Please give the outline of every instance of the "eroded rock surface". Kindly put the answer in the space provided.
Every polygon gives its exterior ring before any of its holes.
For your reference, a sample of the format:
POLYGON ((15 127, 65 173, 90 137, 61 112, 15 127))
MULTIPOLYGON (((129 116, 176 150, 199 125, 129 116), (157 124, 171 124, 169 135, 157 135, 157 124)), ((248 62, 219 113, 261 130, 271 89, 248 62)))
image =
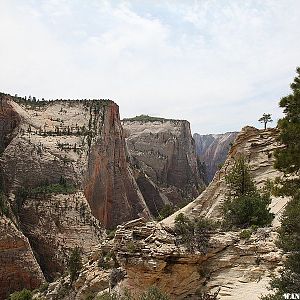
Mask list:
POLYGON ((205 180, 207 183, 211 182, 216 172, 226 159, 231 146, 233 143, 238 133, 239 132, 228 132, 223 134, 214 134, 202 135, 195 133, 193 137, 195 141, 197 155, 198 155, 201 162, 205 164, 205 180))
MULTIPOLYGON (((65 269, 68 256, 74 247, 80 247, 84 257, 93 247, 103 240, 103 227, 110 228, 120 223, 141 216, 147 219, 151 217, 142 195, 138 188, 126 158, 125 142, 119 117, 118 106, 110 100, 75 101, 65 100, 33 102, 0 93, 0 124, 1 128, 0 139, 1 152, 0 167, 1 193, 5 194, 7 208, 5 213, 15 225, 15 234, 24 244, 23 249, 27 256, 34 254, 36 258, 34 267, 19 268, 14 272, 15 283, 3 285, 3 293, 10 292, 14 289, 35 288, 42 282, 42 270, 47 279, 51 279, 65 269)), ((10 238, 4 238, 3 244, 8 244, 0 250, 0 259, 11 251, 17 255, 16 261, 20 265, 27 264, 21 251, 17 252, 11 247, 15 238, 12 234, 10 238)), ((11 261, 3 259, 0 270, 0 277, 10 280, 6 271, 11 267, 11 261)), ((1 211, 0 219, 5 218, 1 211)))
POLYGON ((191 135, 190 126, 187 121, 179 120, 170 120, 166 119, 154 121, 136 121, 128 119, 121 121, 127 136, 126 141, 129 153, 131 157, 132 163, 137 169, 136 174, 137 182, 152 213, 156 215, 165 203, 169 203, 178 204, 190 201, 197 197, 204 188, 204 183, 200 174, 195 149, 195 144, 191 135))
MULTIPOLYGON (((191 217, 200 215, 208 217, 219 218, 222 216, 222 210, 221 208, 225 198, 227 190, 225 179, 225 175, 229 172, 234 163, 234 159, 241 155, 245 157, 250 168, 250 172, 255 182, 260 189, 266 184, 268 180, 272 180, 283 175, 282 173, 275 169, 273 166, 275 159, 274 154, 274 150, 282 146, 276 140, 278 133, 277 129, 260 130, 253 127, 244 127, 237 137, 222 168, 216 173, 213 180, 204 192, 192 202, 163 221, 167 226, 173 224, 176 216, 180 213, 188 214, 191 217)), ((278 224, 279 215, 286 203, 287 199, 273 197, 271 207, 276 216, 274 223, 278 224)))
MULTIPOLYGON (((103 268, 102 259, 97 269, 95 262, 95 257, 100 258, 98 248, 90 260, 91 268, 86 264, 82 273, 79 278, 80 286, 84 288, 84 294, 88 294, 88 286, 94 276, 103 279, 103 272, 118 267, 124 271, 124 276, 114 287, 114 291, 122 291, 129 289, 134 293, 139 294, 150 286, 155 285, 170 295, 171 299, 199 299, 199 293, 208 291, 213 292, 220 288, 219 294, 220 300, 258 300, 260 295, 268 292, 267 287, 272 272, 276 272, 282 264, 283 259, 281 251, 276 246, 278 219, 287 199, 272 198, 272 209, 276 216, 273 226, 254 230, 249 239, 241 237, 240 231, 223 231, 219 229, 210 232, 210 239, 206 251, 197 251, 191 252, 184 244, 178 243, 178 237, 174 231, 174 220, 178 212, 159 223, 148 222, 141 218, 126 223, 118 226, 114 240, 101 247, 107 247, 114 255, 116 265, 103 268)), ((272 167, 274 160, 273 151, 281 146, 276 142, 277 130, 273 129, 264 131, 249 127, 245 127, 236 140, 222 169, 216 174, 212 183, 202 195, 180 211, 189 217, 207 216, 216 219, 221 218, 221 204, 225 197, 226 187, 224 176, 233 164, 233 159, 243 154, 248 160, 254 180, 261 188, 267 180, 282 175, 272 167)), ((99 288, 93 290, 96 295, 105 291, 110 284, 110 274, 99 288)), ((73 299, 81 299, 82 295, 81 288, 76 288, 72 290, 73 299)))
POLYGON ((0 299, 6 299, 10 292, 14 292, 16 290, 22 289, 26 287, 30 289, 34 289, 40 286, 45 280, 44 276, 36 260, 28 240, 9 218, 2 215, 0 218, 0 299))

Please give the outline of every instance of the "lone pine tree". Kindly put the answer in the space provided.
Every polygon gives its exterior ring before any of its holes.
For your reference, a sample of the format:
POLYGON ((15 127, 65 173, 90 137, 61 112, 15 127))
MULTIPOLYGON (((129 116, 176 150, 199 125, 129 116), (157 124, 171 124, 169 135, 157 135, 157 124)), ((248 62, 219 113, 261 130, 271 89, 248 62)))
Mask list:
POLYGON ((265 131, 267 127, 267 123, 272 122, 274 121, 271 119, 271 114, 264 113, 262 117, 258 120, 259 122, 264 123, 264 127, 265 131))

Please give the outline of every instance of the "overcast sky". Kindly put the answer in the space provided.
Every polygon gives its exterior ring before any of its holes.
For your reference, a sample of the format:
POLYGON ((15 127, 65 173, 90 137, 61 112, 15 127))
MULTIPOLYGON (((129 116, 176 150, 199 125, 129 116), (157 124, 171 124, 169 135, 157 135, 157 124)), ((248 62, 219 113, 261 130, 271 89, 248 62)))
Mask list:
POLYGON ((295 74, 295 67, 300 64, 300 0, 294 0, 173 0, 144 0, 128 1, 84 0, 0 0, 0 90, 7 93, 48 98, 108 98, 114 100, 120 107, 121 118, 143 114, 189 120, 193 131, 203 134, 239 130, 246 125, 260 126, 257 120, 264 112, 272 113, 274 121, 280 116, 278 101, 289 92, 289 86, 295 74))

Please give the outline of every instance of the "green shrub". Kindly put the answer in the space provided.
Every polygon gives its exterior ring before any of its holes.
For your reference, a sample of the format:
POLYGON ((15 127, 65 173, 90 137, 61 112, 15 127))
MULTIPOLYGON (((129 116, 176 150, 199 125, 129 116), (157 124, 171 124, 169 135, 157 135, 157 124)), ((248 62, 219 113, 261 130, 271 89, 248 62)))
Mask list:
POLYGON ((14 293, 10 295, 9 300, 32 300, 33 295, 32 292, 26 289, 21 290, 23 291, 14 292, 14 293))
POLYGON ((163 220, 164 219, 173 214, 176 210, 176 209, 173 205, 167 204, 159 211, 159 215, 156 219, 159 221, 163 220))
POLYGON ((76 191, 76 187, 72 185, 67 183, 65 179, 61 177, 58 183, 51 184, 47 181, 46 181, 42 183, 38 186, 34 188, 20 188, 18 191, 17 196, 21 199, 23 200, 29 197, 34 197, 39 195, 54 194, 68 194, 73 193, 76 191))
POLYGON ((116 293, 112 293, 106 292, 101 295, 96 297, 96 300, 169 300, 170 298, 158 288, 154 286, 151 286, 139 296, 133 296, 129 291, 125 291, 124 295, 122 297, 120 294, 116 293))
POLYGON ((206 254, 209 246, 210 234, 217 226, 217 223, 211 220, 204 218, 195 218, 192 220, 180 213, 175 219, 175 225, 174 230, 177 237, 176 240, 178 244, 184 244, 188 251, 192 253, 196 251, 196 250, 206 254))
POLYGON ((106 231, 108 240, 109 239, 113 239, 115 237, 116 229, 109 229, 111 230, 107 229, 106 231))
POLYGON ((126 249, 129 253, 133 253, 136 252, 140 250, 140 248, 136 242, 130 241, 129 242, 128 241, 126 245, 126 249))
POLYGON ((143 293, 139 298, 139 300, 168 300, 169 298, 166 294, 161 291, 161 290, 154 286, 152 286, 148 288, 148 290, 143 293))
POLYGON ((125 121, 132 121, 149 122, 156 122, 154 121, 165 122, 169 120, 164 118, 158 117, 154 117, 147 115, 143 115, 144 114, 131 118, 126 118, 122 120, 125 121))
POLYGON ((219 299, 218 295, 220 291, 220 287, 216 292, 212 293, 206 292, 201 291, 201 288, 200 290, 196 292, 196 295, 199 297, 196 299, 203 300, 217 300, 219 299))
POLYGON ((251 237, 252 233, 252 231, 248 229, 244 229, 246 230, 242 230, 239 235, 241 239, 249 239, 251 237))
POLYGON ((85 300, 91 300, 95 299, 95 293, 92 293, 88 294, 85 298, 85 300))
POLYGON ((98 261, 98 267, 102 268, 103 269, 107 269, 111 268, 114 264, 115 258, 115 256, 113 252, 109 251, 108 252, 102 251, 100 257, 98 261))
POLYGON ((49 287, 49 283, 47 282, 43 284, 39 287, 39 291, 42 293, 45 292, 48 288, 49 287))

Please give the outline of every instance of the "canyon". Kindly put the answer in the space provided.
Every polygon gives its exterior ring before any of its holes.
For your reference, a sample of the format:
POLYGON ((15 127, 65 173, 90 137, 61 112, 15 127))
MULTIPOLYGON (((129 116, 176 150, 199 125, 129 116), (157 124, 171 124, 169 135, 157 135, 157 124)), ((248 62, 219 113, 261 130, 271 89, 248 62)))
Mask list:
POLYGON ((278 129, 259 130, 253 127, 244 127, 239 134, 229 133, 198 142, 198 149, 206 159, 211 155, 212 166, 226 157, 207 188, 196 152, 196 144, 191 134, 189 122, 182 120, 174 120, 144 116, 120 120, 118 107, 112 100, 77 100, 29 101, 23 98, 0 94, 0 144, 1 152, 0 167, 1 199, 0 232, 0 299, 5 299, 11 292, 25 288, 36 289, 35 296, 44 299, 93 299, 108 291, 123 292, 127 290, 138 295, 151 286, 155 286, 169 295, 171 299, 199 299, 201 294, 218 292, 219 299, 237 299, 241 293, 246 300, 258 299, 261 294, 266 294, 271 274, 278 271, 284 259, 276 244, 277 234, 281 214, 288 200, 284 198, 272 197, 271 209, 275 216, 272 226, 253 229, 248 238, 243 237, 240 230, 225 230, 218 227, 209 233, 209 242, 204 250, 191 251, 186 245, 178 243, 178 237, 174 227, 177 216, 181 215, 190 218, 206 217, 217 222, 223 219, 222 206, 228 190, 225 178, 237 157, 244 156, 257 187, 261 190, 269 181, 284 175, 274 168, 274 151, 282 146, 277 141, 278 129), (83 265, 76 280, 70 285, 70 275, 65 272, 71 251, 76 248, 80 249, 83 265), (160 218, 160 211, 167 206, 179 209, 166 218, 160 218), (45 288, 37 289, 47 283, 45 288))
MULTIPOLYGON (((216 220, 222 220, 221 206, 226 196, 227 187, 225 180, 225 176, 231 169, 237 156, 243 155, 249 164, 252 177, 260 189, 270 180, 284 175, 273 168, 274 158, 274 151, 282 146, 277 141, 278 131, 275 129, 261 130, 251 127, 245 127, 238 135, 223 166, 216 174, 212 182, 202 194, 189 204, 167 218, 159 222, 148 221, 141 218, 119 225, 113 239, 105 241, 94 249, 89 256, 89 262, 84 265, 77 280, 67 293, 74 299, 84 299, 89 296, 93 299, 112 289, 115 293, 128 290, 137 295, 150 286, 155 286, 167 293, 171 299, 198 299, 206 293, 218 293, 218 299, 227 300, 243 299, 248 300, 258 299, 262 295, 268 293, 268 284, 272 274, 276 273, 282 265, 284 258, 282 253, 276 244, 278 234, 277 229, 280 223, 280 217, 288 199, 272 196, 271 209, 275 216, 271 226, 253 229, 249 237, 242 237, 242 230, 231 231, 219 229, 213 230, 210 234, 210 239, 206 251, 190 251, 184 244, 178 244, 174 225, 176 217, 181 214, 190 218, 204 216, 216 220)), ((61 295, 65 294, 65 283, 69 280, 67 274, 49 285, 48 290, 36 294, 44 299, 54 299, 57 294, 61 295)), ((60 299, 69 299, 66 295, 60 299)))
POLYGON ((218 169, 220 168, 226 159, 231 147, 238 133, 239 132, 228 132, 223 134, 213 134, 201 135, 197 133, 193 133, 193 137, 195 141, 196 148, 196 152, 198 156, 200 161, 203 165, 204 171, 205 176, 204 177, 205 181, 207 184, 212 181, 213 178, 218 169))
MULTIPOLYGON (((0 299, 4 299, 11 292, 24 288, 34 289, 40 286, 46 280, 51 281, 65 271, 70 253, 74 248, 79 247, 86 263, 89 252, 106 239, 106 229, 115 229, 118 225, 136 218, 151 221, 166 204, 176 205, 193 199, 200 194, 204 187, 198 168, 194 145, 188 121, 167 122, 167 127, 162 135, 158 134, 151 140, 153 149, 143 149, 142 133, 135 143, 141 147, 140 151, 146 160, 155 161, 151 169, 140 165, 144 159, 138 160, 135 150, 131 146, 134 142, 129 133, 129 125, 123 129, 120 119, 118 106, 112 100, 69 100, 35 101, 0 93, 0 146, 1 152, 0 165, 1 193, 0 280, 0 299), (159 177, 153 177, 154 172, 159 177)), ((151 132, 153 123, 146 124, 151 132)), ((160 124, 154 129, 158 132, 160 124)))

